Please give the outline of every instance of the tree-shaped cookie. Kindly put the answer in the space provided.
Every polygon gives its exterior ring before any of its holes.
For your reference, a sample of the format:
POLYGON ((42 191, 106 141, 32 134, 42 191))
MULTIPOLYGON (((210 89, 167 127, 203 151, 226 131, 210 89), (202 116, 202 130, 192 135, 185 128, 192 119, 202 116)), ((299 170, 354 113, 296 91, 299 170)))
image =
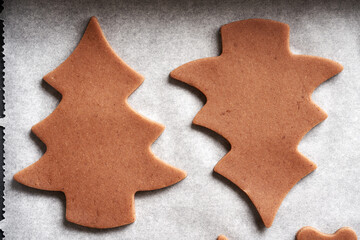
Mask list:
POLYGON ((311 101, 311 93, 319 84, 337 74, 343 69, 341 65, 333 61, 317 57, 292 54, 289 49, 289 29, 288 25, 270 20, 255 19, 229 23, 221 28, 223 53, 219 56, 197 60, 183 65, 171 72, 171 77, 189 84, 202 91, 207 96, 207 102, 194 119, 192 123, 204 126, 220 134, 231 143, 231 151, 215 166, 214 171, 229 179, 245 192, 253 202, 267 227, 271 226, 279 206, 291 188, 302 178, 314 170, 317 166, 297 151, 297 144, 308 131, 327 117, 325 113, 311 101))
POLYGON ((338 230, 333 234, 325 234, 312 227, 303 227, 303 228, 299 230, 296 236, 296 240, 357 240, 357 236, 355 232, 351 228, 347 227, 343 227, 338 230))
POLYGON ((47 151, 39 161, 17 173, 14 177, 16 181, 31 187, 46 190, 64 192, 66 197, 66 220, 85 226, 97 228, 109 228, 132 223, 135 219, 134 194, 138 191, 145 191, 163 188, 178 182, 187 176, 184 172, 169 165, 154 156, 150 149, 151 145, 163 131, 164 127, 143 117, 134 111, 127 103, 127 97, 143 82, 143 77, 130 68, 126 63, 115 54, 103 34, 96 18, 92 17, 80 42, 69 58, 53 71, 45 76, 44 80, 56 89, 62 94, 62 99, 59 105, 51 115, 31 129, 47 145, 47 151))

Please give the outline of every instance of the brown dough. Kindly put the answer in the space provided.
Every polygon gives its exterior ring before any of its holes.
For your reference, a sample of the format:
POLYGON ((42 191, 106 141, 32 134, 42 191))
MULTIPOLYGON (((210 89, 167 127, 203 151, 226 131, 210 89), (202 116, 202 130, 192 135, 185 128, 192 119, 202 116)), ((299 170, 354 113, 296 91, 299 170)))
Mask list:
POLYGON ((222 235, 219 235, 217 239, 218 240, 228 240, 226 236, 222 235))
POLYGON ((357 240, 357 236, 355 232, 350 228, 349 227, 345 227, 341 228, 333 234, 325 234, 312 227, 303 227, 303 228, 299 230, 296 236, 296 240, 357 240))
POLYGON ((135 219, 134 194, 138 191, 147 191, 166 187, 176 183, 185 178, 186 173, 167 164, 154 156, 150 149, 151 145, 163 131, 164 127, 143 117, 134 111, 127 103, 127 97, 143 82, 143 77, 130 68, 125 62, 116 55, 105 38, 96 18, 92 17, 78 46, 66 61, 53 71, 45 76, 44 80, 60 92, 63 98, 59 105, 51 115, 31 129, 47 145, 47 150, 42 159, 14 175, 15 180, 30 187, 46 190, 64 192, 66 197, 66 219, 71 222, 89 227, 100 228, 110 228, 132 223, 135 219))
POLYGON ((245 192, 251 199, 261 216, 266 227, 270 227, 281 203, 291 188, 302 178, 314 170, 317 166, 297 151, 297 144, 308 131, 327 117, 326 113, 313 103, 311 99, 311 93, 321 83, 342 71, 343 67, 339 64, 333 61, 317 57, 292 54, 289 49, 289 26, 276 21, 259 19, 252 19, 227 24, 221 28, 223 50, 220 56, 196 60, 179 67, 171 72, 172 77, 195 87, 203 92, 207 98, 207 103, 194 118, 193 123, 211 129, 225 137, 231 143, 231 151, 215 166, 214 171, 229 179, 245 192))

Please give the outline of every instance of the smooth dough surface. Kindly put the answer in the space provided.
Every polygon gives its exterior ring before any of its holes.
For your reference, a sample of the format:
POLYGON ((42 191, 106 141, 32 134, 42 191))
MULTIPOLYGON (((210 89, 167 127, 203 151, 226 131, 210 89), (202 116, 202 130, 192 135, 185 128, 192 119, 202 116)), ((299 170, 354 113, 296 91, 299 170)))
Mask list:
POLYGON ((201 59, 184 64, 171 72, 171 77, 193 86, 205 94, 207 101, 205 105, 194 118, 193 123, 206 127, 218 133, 227 139, 231 145, 231 149, 215 166, 214 171, 229 179, 245 192, 250 198, 259 212, 266 227, 270 227, 283 200, 292 187, 300 180, 315 169, 316 165, 298 152, 297 147, 303 136, 311 129, 327 117, 326 113, 313 103, 311 99, 311 94, 318 85, 342 71, 343 67, 336 62, 323 58, 305 55, 295 55, 290 52, 289 45, 289 25, 271 20, 257 19, 251 19, 235 22, 225 25, 221 28, 222 44, 222 52, 220 56, 201 59))
POLYGON ((151 144, 156 140, 163 130, 163 126, 149 120, 135 112, 127 103, 127 97, 143 82, 143 77, 130 68, 125 62, 116 55, 105 38, 96 18, 92 17, 80 42, 70 57, 57 68, 45 76, 44 80, 61 93, 62 99, 59 105, 52 114, 32 128, 33 133, 37 135, 47 146, 47 151, 40 160, 19 172, 14 176, 15 180, 30 187, 46 190, 64 192, 66 197, 66 219, 77 224, 97 228, 110 228, 128 224, 134 222, 135 218, 134 195, 137 191, 146 191, 162 188, 176 183, 185 178, 186 173, 167 164, 154 156, 150 149, 151 144))

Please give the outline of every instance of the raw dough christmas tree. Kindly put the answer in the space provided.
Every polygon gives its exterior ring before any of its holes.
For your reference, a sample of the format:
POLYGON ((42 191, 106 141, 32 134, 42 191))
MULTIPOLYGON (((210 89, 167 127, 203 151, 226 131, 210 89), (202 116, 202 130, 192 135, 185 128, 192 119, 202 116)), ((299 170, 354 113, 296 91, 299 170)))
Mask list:
POLYGON ((257 19, 253 19, 227 24, 221 28, 223 50, 220 56, 196 60, 179 67, 170 73, 172 77, 195 87, 203 92, 207 98, 207 102, 194 119, 192 123, 204 126, 220 134, 231 143, 231 151, 215 166, 214 171, 229 179, 245 192, 253 202, 267 227, 271 226, 278 209, 289 190, 302 178, 314 170, 317 166, 297 151, 297 146, 302 138, 308 131, 327 117, 326 113, 313 103, 311 99, 311 94, 317 86, 338 73, 343 69, 341 65, 333 61, 317 57, 292 54, 289 49, 289 25, 269 20, 257 19))
POLYGON ((62 94, 62 100, 53 113, 40 123, 34 126, 31 130, 47 145, 47 151, 39 161, 19 172, 14 176, 15 180, 30 187, 52 191, 61 191, 65 193, 66 199, 66 220, 85 226, 97 228, 107 228, 119 226, 135 222, 134 194, 138 191, 147 191, 166 187, 176 183, 185 178, 186 173, 161 161, 152 154, 150 147, 162 132, 164 127, 143 117, 134 111, 127 103, 127 97, 143 82, 143 77, 130 68, 125 62, 116 55, 105 38, 98 23, 94 16, 89 23, 83 37, 75 50, 66 61, 43 79, 62 94))

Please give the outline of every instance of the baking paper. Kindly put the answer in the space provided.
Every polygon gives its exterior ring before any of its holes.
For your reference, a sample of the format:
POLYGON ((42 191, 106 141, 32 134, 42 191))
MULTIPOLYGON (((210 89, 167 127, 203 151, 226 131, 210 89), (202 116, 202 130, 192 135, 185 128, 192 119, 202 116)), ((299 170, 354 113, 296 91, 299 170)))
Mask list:
POLYGON ((0 120, 5 129, 5 220, 0 222, 0 228, 4 230, 6 239, 192 239, 215 240, 218 235, 225 234, 230 240, 241 239, 291 240, 302 226, 313 226, 324 232, 331 233, 343 226, 351 227, 360 234, 360 21, 360 3, 356 1, 167 1, 110 1, 103 0, 83 1, 7 0, 2 15, 5 22, 5 118, 0 120), (46 117, 55 109, 61 98, 60 94, 43 81, 42 77, 62 63, 76 47, 91 16, 97 16, 104 33, 115 52, 130 66, 145 77, 145 82, 129 97, 129 104, 143 115, 166 126, 166 130, 152 146, 153 152, 162 160, 187 172, 187 178, 174 186, 151 192, 136 193, 135 199, 137 220, 130 225, 107 230, 99 230, 78 226, 65 220, 65 198, 62 193, 43 191, 26 187, 12 180, 14 174, 38 160, 47 148, 31 132, 31 127, 46 117), (169 78, 170 71, 191 60, 218 55, 222 52, 219 31, 221 26, 230 22, 249 18, 263 18, 277 20, 290 25, 290 47, 294 53, 318 56, 334 60, 342 64, 345 68, 339 75, 322 84, 313 94, 312 99, 328 114, 328 118, 308 133, 299 144, 299 151, 317 164, 318 168, 298 183, 289 193, 281 205, 272 227, 268 229, 264 227, 259 215, 248 197, 228 180, 213 172, 213 167, 229 151, 230 145, 225 139, 210 130, 190 124, 206 100, 203 94, 191 87, 169 78))

